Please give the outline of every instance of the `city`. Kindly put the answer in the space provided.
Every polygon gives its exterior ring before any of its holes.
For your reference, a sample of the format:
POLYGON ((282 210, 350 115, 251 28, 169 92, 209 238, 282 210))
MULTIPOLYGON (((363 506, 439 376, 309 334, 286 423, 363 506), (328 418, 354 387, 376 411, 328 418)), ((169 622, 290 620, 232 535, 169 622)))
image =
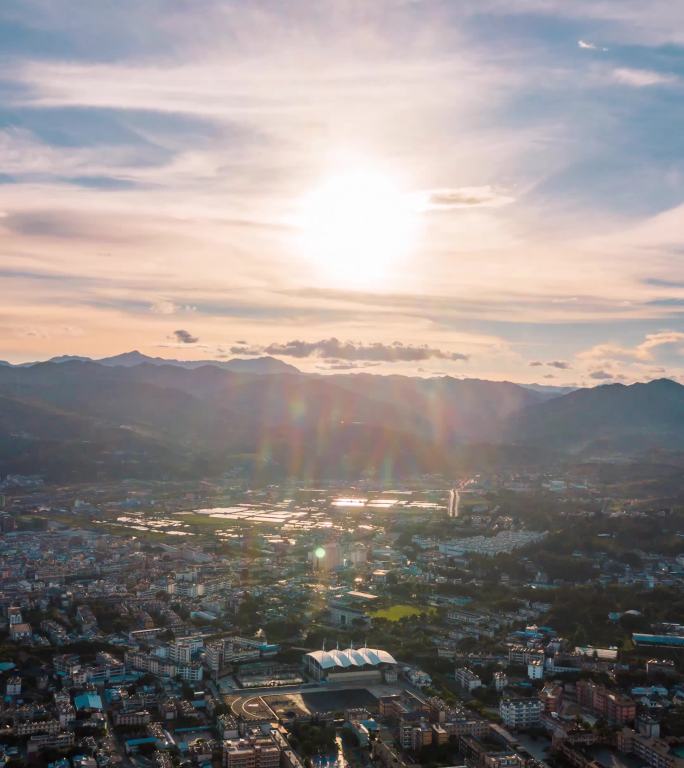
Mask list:
POLYGON ((684 0, 0 0, 0 768, 684 768, 684 0))
POLYGON ((684 538, 684 512, 612 497, 589 480, 543 475, 499 475, 463 478, 457 506, 442 477, 425 477, 412 488, 379 489, 376 483, 309 488, 290 484, 253 491, 238 477, 186 485, 148 481, 53 487, 34 476, 9 476, 3 481, 0 604, 4 620, 1 669, 4 692, 0 744, 5 765, 17 760, 76 766, 221 764, 230 768, 344 764, 354 766, 591 766, 609 757, 616 765, 678 768, 684 759, 684 677, 682 673, 684 556, 676 538, 684 538), (653 513, 662 523, 651 542, 644 531, 653 513))

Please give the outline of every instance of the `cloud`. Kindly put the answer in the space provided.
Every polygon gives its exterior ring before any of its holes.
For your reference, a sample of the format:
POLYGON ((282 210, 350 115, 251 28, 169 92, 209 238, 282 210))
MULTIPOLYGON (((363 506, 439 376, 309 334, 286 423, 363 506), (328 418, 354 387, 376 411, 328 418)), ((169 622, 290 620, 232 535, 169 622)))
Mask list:
POLYGON ((660 331, 652 334, 647 334, 644 341, 637 347, 638 352, 647 359, 651 356, 654 349, 662 346, 675 344, 684 341, 684 333, 676 331, 660 331))
POLYGON ((627 347, 615 344, 600 344, 582 352, 577 356, 581 359, 599 361, 606 360, 629 361, 646 363, 653 360, 657 351, 661 348, 684 343, 684 332, 668 330, 662 330, 653 333, 647 334, 641 343, 633 347, 627 347))
POLYGON ((179 343, 186 344, 196 344, 199 340, 199 338, 191 335, 187 330, 183 329, 179 329, 174 331, 174 335, 176 339, 179 343))
POLYGON ((614 375, 604 370, 596 370, 589 373, 589 378, 596 380, 611 380, 616 377, 614 375))
POLYGON ((429 190, 419 193, 422 200, 421 206, 424 210, 431 211, 449 210, 478 207, 500 207, 514 202, 515 198, 491 186, 448 188, 429 190))
POLYGON ((150 310, 153 314, 168 315, 174 314, 179 308, 173 302, 165 300, 161 300, 156 302, 151 305, 150 310))
MULTIPOLYGON (((575 352, 603 340, 628 346, 656 328, 675 324, 675 305, 647 305, 654 292, 635 282, 645 265, 681 283, 681 255, 665 249, 681 240, 681 211, 642 224, 640 247, 652 247, 650 259, 636 252, 630 231, 646 206, 649 216, 682 198, 681 140, 677 130, 681 109, 670 88, 628 89, 610 78, 616 66, 676 72, 670 50, 649 49, 658 26, 658 42, 684 40, 673 0, 658 0, 655 12, 640 0, 522 0, 512 5, 501 0, 344 2, 334 14, 311 14, 307 0, 174 3, 157 25, 160 1, 110 3, 68 14, 69 0, 7 0, 8 16, 22 33, 6 36, 0 97, 11 119, 0 133, 0 212, 4 267, 67 273, 67 280, 13 278, 0 313, 13 322, 49 328, 78 321, 88 330, 74 352, 99 355, 117 351, 124 337, 148 348, 183 323, 205 341, 237 338, 235 355, 263 354, 255 345, 285 339, 401 339, 474 354, 480 377, 516 378, 531 354, 574 360, 575 352), (322 295, 334 285, 323 264, 302 258, 294 220, 297 199, 330 173, 328 154, 350 142, 426 204, 414 250, 377 285, 360 275, 336 285, 349 296, 322 295), (583 240, 601 234, 605 237, 600 258, 583 240), (531 342, 525 357, 512 351, 523 337, 531 342), (608 40, 618 60, 596 52, 608 40), (577 59, 590 76, 577 86, 577 59), (618 98, 605 100, 606 81, 618 98), (185 320, 187 301, 198 310, 185 320), (615 244, 618 229, 629 244, 615 244), (366 297, 350 295, 361 284, 366 297)), ((5 352, 16 360, 64 350, 22 340, 5 352)), ((604 359, 591 359, 580 370, 604 369, 604 359)))
POLYGON ((566 370, 572 367, 568 362, 564 361, 556 360, 558 361, 550 361, 546 363, 547 366, 555 368, 562 370, 566 370))
POLYGON ((235 355, 256 356, 263 354, 263 349, 259 347, 249 345, 245 342, 239 343, 230 347, 230 353, 235 355))
POLYGON ((531 367, 538 367, 543 366, 543 363, 540 361, 532 361, 527 364, 531 367))
POLYGON ((661 288, 684 288, 684 281, 652 277, 650 278, 643 278, 643 284, 661 288))
POLYGON ((332 359, 334 360, 325 360, 326 366, 316 366, 321 370, 331 370, 344 371, 365 369, 381 365, 381 362, 373 361, 366 361, 356 362, 332 359))
POLYGON ((554 379, 557 377, 553 374, 546 374, 542 377, 545 379, 554 379))
POLYGON ((596 51, 607 52, 609 48, 597 46, 595 43, 581 39, 580 38, 577 42, 578 47, 581 49, 596 51))
POLYGON ((470 356, 456 352, 450 352, 427 346, 404 345, 400 342, 385 344, 377 342, 368 344, 349 342, 342 342, 336 338, 332 338, 311 342, 300 340, 293 340, 283 343, 273 343, 263 348, 253 349, 249 352, 242 351, 242 354, 265 354, 304 358, 315 356, 343 361, 413 362, 427 360, 431 358, 456 361, 466 361, 470 356))
POLYGON ((639 88, 661 85, 666 85, 678 82, 678 78, 674 75, 669 73, 663 73, 652 70, 629 68, 618 68, 613 70, 612 76, 614 80, 621 84, 632 87, 639 88))

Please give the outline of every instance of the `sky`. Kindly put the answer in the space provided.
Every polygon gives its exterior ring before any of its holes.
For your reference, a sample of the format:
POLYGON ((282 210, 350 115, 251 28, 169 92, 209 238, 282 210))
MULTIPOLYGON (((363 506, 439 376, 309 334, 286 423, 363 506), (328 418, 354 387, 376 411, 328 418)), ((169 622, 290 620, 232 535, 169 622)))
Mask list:
POLYGON ((271 354, 313 373, 352 371, 484 378, 578 386, 684 377, 684 3, 659 0, 207 0, 3 0, 0 9, 0 358, 19 363, 68 353, 100 357, 135 349, 151 355, 184 359, 223 359, 271 354))

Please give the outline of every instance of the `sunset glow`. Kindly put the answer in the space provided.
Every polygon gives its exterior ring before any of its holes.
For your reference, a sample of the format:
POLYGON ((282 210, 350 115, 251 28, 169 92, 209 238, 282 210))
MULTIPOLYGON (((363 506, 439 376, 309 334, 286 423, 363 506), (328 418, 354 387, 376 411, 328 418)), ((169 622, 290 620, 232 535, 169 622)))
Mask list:
POLYGON ((639 381, 665 375, 684 378, 684 265, 684 155, 681 144, 684 20, 680 3, 660 3, 656 12, 636 0, 519 2, 414 0, 330 1, 315 12, 305 0, 175 3, 161 25, 158 2, 85 3, 74 16, 63 0, 0 3, 0 45, 4 56, 0 103, 0 218, 3 360, 23 363, 66 353, 104 357, 135 348, 148 355, 194 360, 273 355, 308 372, 322 374, 374 366, 377 373, 499 379, 562 386, 639 381))

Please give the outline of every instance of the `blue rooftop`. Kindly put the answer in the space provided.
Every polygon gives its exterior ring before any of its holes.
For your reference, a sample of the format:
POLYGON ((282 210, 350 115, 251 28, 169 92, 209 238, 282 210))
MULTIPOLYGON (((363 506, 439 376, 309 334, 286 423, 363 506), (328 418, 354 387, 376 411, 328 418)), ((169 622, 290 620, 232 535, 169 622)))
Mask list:
POLYGON ((157 742, 156 737, 143 737, 139 738, 134 738, 126 740, 125 744, 130 747, 140 746, 146 744, 156 744, 157 742))
POLYGON ((672 635, 659 635, 649 634, 633 633, 632 637, 633 641, 636 645, 650 645, 667 646, 684 647, 684 636, 672 635))
POLYGON ((100 696, 94 693, 84 693, 77 695, 74 699, 74 703, 77 710, 87 710, 91 709, 102 710, 103 708, 102 702, 100 696))

